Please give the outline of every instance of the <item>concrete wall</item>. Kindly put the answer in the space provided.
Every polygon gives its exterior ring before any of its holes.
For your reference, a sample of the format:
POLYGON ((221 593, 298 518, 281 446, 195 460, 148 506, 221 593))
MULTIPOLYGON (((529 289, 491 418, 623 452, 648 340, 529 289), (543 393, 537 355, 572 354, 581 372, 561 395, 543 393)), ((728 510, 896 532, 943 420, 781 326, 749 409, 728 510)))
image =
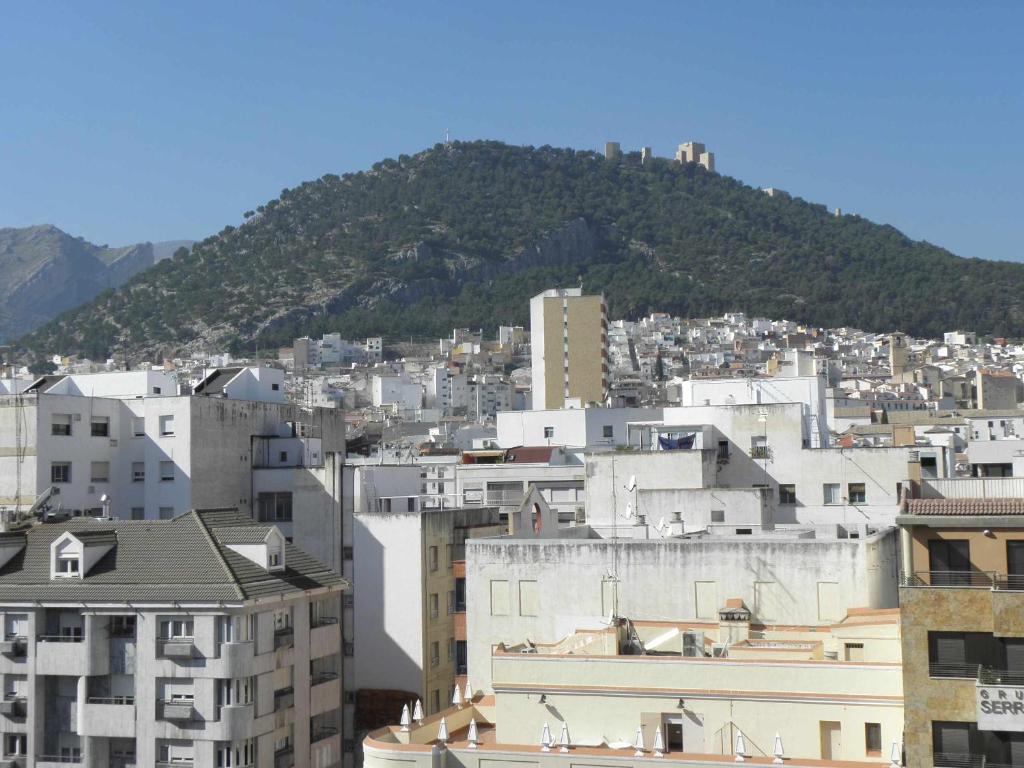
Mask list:
POLYGON ((659 408, 586 408, 582 409, 517 411, 497 413, 497 441, 499 446, 506 448, 521 446, 555 445, 580 448, 605 449, 630 444, 628 425, 635 422, 658 421, 662 418, 663 410, 659 408), (605 426, 611 426, 613 435, 605 438, 605 426), (552 437, 545 437, 545 427, 552 427, 553 433, 552 437))
MULTIPOLYGON (((720 608, 728 598, 740 598, 754 613, 755 619, 776 624, 821 625, 821 615, 840 615, 851 607, 895 607, 897 560, 893 529, 863 539, 849 540, 782 539, 757 536, 686 540, 632 541, 573 538, 538 542, 510 539, 475 540, 467 544, 467 636, 469 640, 469 674, 476 684, 488 688, 490 650, 495 643, 554 642, 578 629, 602 627, 610 612, 635 619, 674 621, 698 618, 697 590, 714 592, 714 603, 720 608), (537 616, 521 616, 512 597, 508 597, 508 615, 492 615, 492 596, 515 595, 522 580, 536 581, 540 602, 537 616), (840 604, 819 608, 818 584, 836 584, 840 604)), ((573 529, 575 536, 587 536, 587 528, 573 529)))

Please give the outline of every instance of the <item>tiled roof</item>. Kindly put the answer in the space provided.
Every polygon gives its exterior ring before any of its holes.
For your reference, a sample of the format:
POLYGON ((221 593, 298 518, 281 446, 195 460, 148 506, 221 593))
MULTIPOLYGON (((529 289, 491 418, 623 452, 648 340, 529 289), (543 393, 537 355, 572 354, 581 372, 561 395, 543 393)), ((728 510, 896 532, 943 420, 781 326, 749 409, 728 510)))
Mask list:
POLYGON ((293 546, 286 546, 286 570, 270 573, 229 549, 217 539, 218 528, 233 531, 248 525, 266 534, 267 528, 233 510, 193 511, 172 520, 132 521, 101 521, 81 518, 59 523, 40 524, 24 530, 25 547, 0 569, 0 602, 32 600, 88 602, 151 601, 199 602, 238 601, 258 596, 284 594, 345 583, 341 576, 293 546), (66 532, 91 540, 95 538, 114 545, 81 579, 50 579, 50 544, 66 532))
POLYGON ((221 544, 229 545, 236 544, 259 544, 265 541, 270 531, 269 527, 252 525, 250 526, 235 526, 216 528, 215 537, 221 544))
POLYGON ((942 499, 911 499, 908 503, 908 513, 912 515, 964 516, 981 516, 1024 515, 1024 498, 944 498, 942 499))
POLYGON ((242 367, 228 367, 226 368, 219 368, 210 373, 206 378, 195 387, 194 394, 211 395, 218 395, 223 393, 224 388, 239 372, 243 370, 242 367))
POLYGON ((522 446, 509 449, 506 453, 506 462, 511 463, 549 463, 552 454, 556 449, 551 446, 522 446))

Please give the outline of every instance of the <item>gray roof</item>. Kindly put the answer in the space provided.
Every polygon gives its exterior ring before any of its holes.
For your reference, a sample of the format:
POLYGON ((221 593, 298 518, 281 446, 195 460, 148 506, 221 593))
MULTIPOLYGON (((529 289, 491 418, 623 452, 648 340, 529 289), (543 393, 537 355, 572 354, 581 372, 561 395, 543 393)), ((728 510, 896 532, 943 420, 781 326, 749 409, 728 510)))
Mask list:
POLYGON ((241 367, 217 368, 195 387, 194 393, 198 395, 216 395, 223 394, 224 387, 244 368, 241 367))
POLYGON ((233 509, 193 511, 171 520, 133 521, 98 521, 94 519, 75 519, 60 523, 38 524, 24 531, 25 547, 0 569, 0 602, 33 600, 82 602, 153 601, 197 602, 238 601, 271 595, 285 595, 310 589, 344 585, 344 578, 294 546, 286 545, 286 569, 270 573, 229 549, 221 537, 233 541, 233 532, 249 526, 266 534, 268 529, 233 509), (90 541, 117 542, 81 579, 50 579, 50 545, 66 531, 90 541))
POLYGON ((227 526, 216 529, 216 539, 222 544, 228 545, 249 544, 259 544, 264 542, 269 534, 270 528, 266 526, 250 525, 252 526, 227 526))

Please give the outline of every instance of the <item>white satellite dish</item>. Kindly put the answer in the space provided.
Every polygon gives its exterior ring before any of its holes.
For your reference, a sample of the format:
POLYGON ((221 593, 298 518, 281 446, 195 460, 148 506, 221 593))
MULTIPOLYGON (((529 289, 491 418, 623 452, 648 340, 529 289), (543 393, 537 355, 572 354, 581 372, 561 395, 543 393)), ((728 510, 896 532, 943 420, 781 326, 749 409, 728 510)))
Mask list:
POLYGON ((628 482, 627 487, 626 485, 627 490, 631 492, 635 490, 637 483, 635 475, 631 475, 628 482))
POLYGON ((633 515, 633 507, 632 503, 628 503, 627 505, 626 512, 627 517, 632 517, 633 515))

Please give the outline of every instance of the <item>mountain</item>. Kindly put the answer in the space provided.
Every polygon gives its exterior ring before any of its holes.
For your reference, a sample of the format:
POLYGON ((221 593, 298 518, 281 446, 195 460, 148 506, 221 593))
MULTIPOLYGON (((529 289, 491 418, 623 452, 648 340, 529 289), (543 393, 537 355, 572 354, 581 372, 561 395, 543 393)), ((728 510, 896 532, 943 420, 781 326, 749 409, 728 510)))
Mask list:
POLYGON ((15 338, 41 325, 62 312, 85 303, 104 290, 121 285, 132 276, 155 263, 152 243, 145 243, 119 248, 95 245, 70 235, 49 224, 18 229, 0 229, 0 341, 15 338))
POLYGON ((190 250, 195 241, 191 240, 172 240, 172 241, 153 242, 154 259, 158 262, 171 257, 177 251, 182 248, 190 250))
POLYGON ((824 207, 793 198, 768 196, 733 179, 660 158, 641 166, 637 154, 610 161, 592 152, 475 142, 440 145, 419 154, 380 161, 369 171, 309 181, 246 214, 244 223, 200 242, 22 339, 25 349, 103 355, 115 346, 133 354, 156 357, 181 351, 289 344, 293 336, 336 330, 346 336, 437 337, 454 326, 493 328, 500 323, 526 323, 529 296, 549 286, 582 284, 586 291, 604 291, 612 317, 634 317, 656 310, 692 316, 735 310, 832 326, 851 326, 932 336, 959 327, 1000 335, 1024 335, 1024 265, 963 258, 856 216, 832 216, 824 207))

